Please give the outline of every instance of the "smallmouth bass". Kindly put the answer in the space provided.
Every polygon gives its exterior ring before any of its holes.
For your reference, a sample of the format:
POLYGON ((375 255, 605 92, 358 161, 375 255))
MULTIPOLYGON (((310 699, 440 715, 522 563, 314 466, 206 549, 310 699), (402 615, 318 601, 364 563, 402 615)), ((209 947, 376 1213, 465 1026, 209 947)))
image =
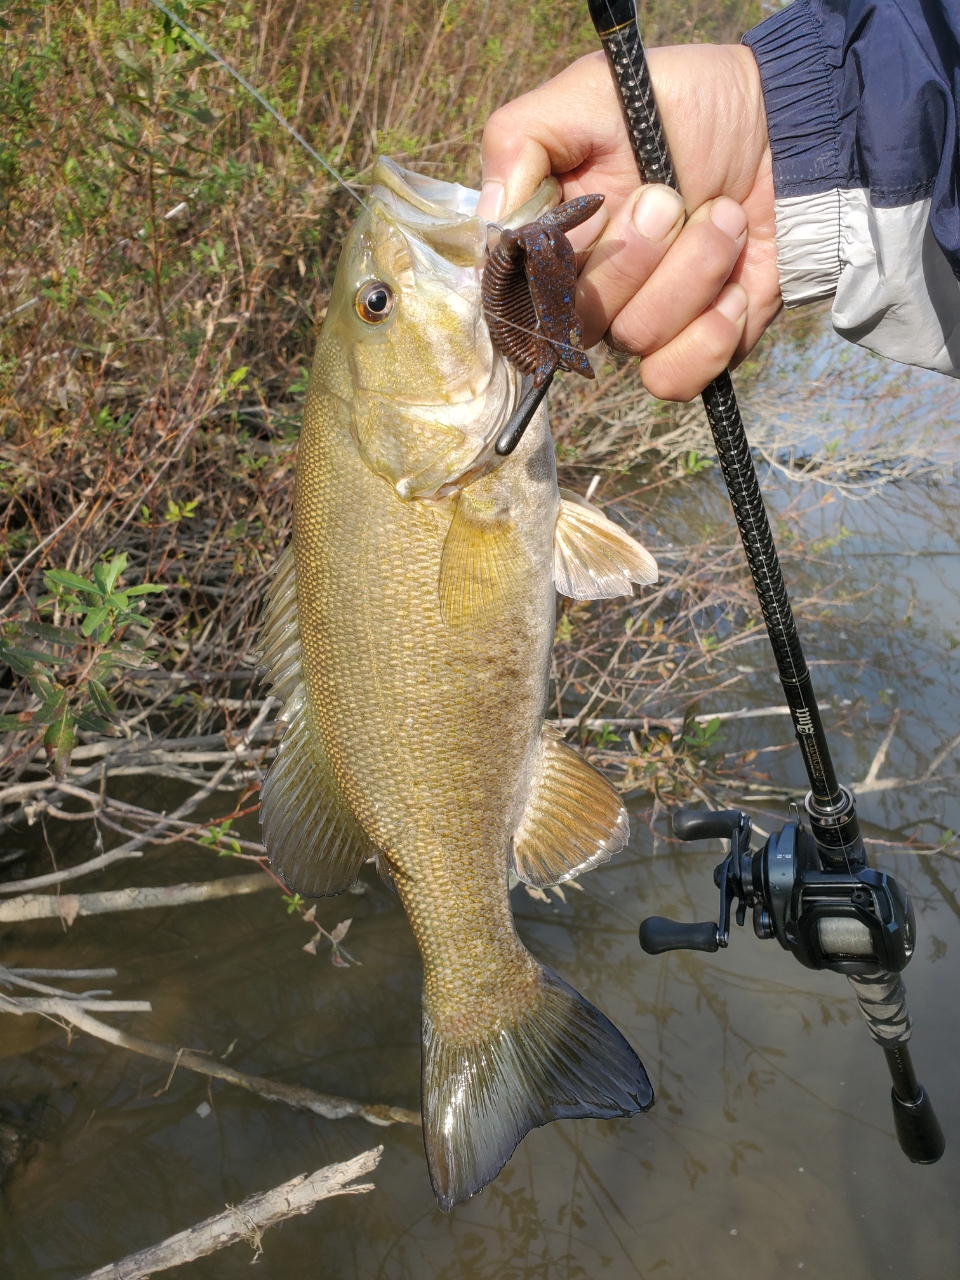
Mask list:
MULTIPOLYGON (((638 1056, 610 1021, 528 952, 517 937, 508 895, 508 869, 529 885, 553 885, 607 859, 627 842, 628 818, 617 791, 545 724, 557 591, 584 600, 632 593, 631 583, 656 581, 656 565, 649 553, 587 502, 559 491, 546 411, 541 407, 514 453, 500 459, 493 446, 520 397, 520 375, 492 346, 480 299, 489 228, 474 213, 478 193, 407 172, 381 157, 367 204, 346 240, 314 360, 298 454, 292 546, 282 556, 267 607, 261 647, 286 728, 262 791, 261 823, 270 860, 292 890, 309 897, 343 892, 370 856, 401 898, 423 957, 422 1110, 428 1168, 437 1199, 445 1209, 468 1198, 495 1177, 528 1129, 557 1118, 625 1116, 650 1107, 653 1092, 638 1056)), ((519 227, 556 204, 558 187, 550 182, 506 224, 519 227)))

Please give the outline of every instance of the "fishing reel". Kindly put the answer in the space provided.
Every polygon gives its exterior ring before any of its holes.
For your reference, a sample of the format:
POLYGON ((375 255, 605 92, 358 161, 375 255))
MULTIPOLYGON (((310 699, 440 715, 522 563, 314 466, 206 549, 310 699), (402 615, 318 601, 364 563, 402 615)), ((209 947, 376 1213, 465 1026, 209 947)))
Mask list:
POLYGON ((719 922, 682 923, 660 916, 645 918, 639 929, 640 945, 649 955, 682 948, 713 953, 728 946, 732 910, 738 925, 743 926, 750 909, 756 936, 764 940, 774 938, 806 968, 830 970, 848 975, 861 976, 901 972, 913 955, 916 939, 914 910, 906 892, 893 877, 863 865, 842 869, 824 868, 813 834, 798 820, 787 823, 756 852, 751 851, 751 824, 748 815, 740 811, 680 810, 673 818, 674 837, 685 842, 720 838, 730 840, 730 851, 713 873, 720 897, 719 922))

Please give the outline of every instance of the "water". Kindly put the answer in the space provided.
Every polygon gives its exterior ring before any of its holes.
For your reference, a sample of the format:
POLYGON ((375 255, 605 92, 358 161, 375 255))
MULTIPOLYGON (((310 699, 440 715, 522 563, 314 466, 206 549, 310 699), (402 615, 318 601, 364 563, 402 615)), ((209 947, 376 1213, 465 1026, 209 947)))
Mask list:
MULTIPOLYGON (((727 953, 645 957, 636 941, 637 924, 648 913, 704 920, 717 911, 711 873, 721 846, 692 851, 669 841, 666 823, 638 800, 627 853, 546 904, 514 890, 518 927, 531 950, 606 1011, 642 1054, 658 1094, 653 1112, 626 1121, 557 1123, 530 1134, 496 1182, 469 1203, 444 1216, 432 1198, 417 1130, 311 1117, 180 1070, 164 1090, 169 1068, 33 1018, 0 1021, 0 1116, 25 1133, 26 1153, 9 1174, 0 1199, 0 1272, 20 1280, 69 1280, 297 1174, 385 1143, 374 1194, 332 1200, 268 1233, 256 1273, 280 1280, 317 1276, 430 1280, 743 1279, 800 1274, 825 1280, 945 1280, 960 1275, 960 1103, 955 1085, 960 1043, 955 994, 960 976, 960 863, 948 853, 904 852, 904 840, 933 843, 960 824, 954 784, 868 793, 861 805, 873 861, 906 883, 917 909, 921 942, 906 977, 914 1023, 913 1056, 947 1135, 947 1154, 933 1167, 911 1166, 895 1143, 883 1054, 869 1039, 844 978, 806 971, 777 946, 736 928, 727 953)), ((320 902, 316 916, 327 929, 352 916, 347 947, 362 964, 342 970, 300 949, 312 934, 273 892, 196 906, 79 920, 67 931, 51 920, 4 928, 0 960, 25 966, 118 967, 115 995, 152 1000, 153 1014, 118 1016, 118 1024, 157 1041, 209 1049, 242 1070, 370 1101, 418 1104, 420 966, 414 942, 399 903, 369 873, 363 894, 320 902)), ((895 706, 902 716, 881 777, 916 778, 957 730, 960 696, 957 487, 918 478, 860 504, 810 491, 803 528, 812 539, 850 530, 804 577, 846 591, 852 602, 808 635, 817 680, 842 778, 863 779, 895 706)), ((227 870, 201 848, 169 847, 105 872, 95 888, 200 880, 227 870)), ((677 488, 669 537, 692 537, 700 520, 725 518, 716 478, 708 472, 677 488)), ((721 706, 780 702, 769 652, 760 641, 735 657, 747 670, 721 706)), ((785 718, 725 725, 724 749, 787 747, 791 734, 785 718)), ((180 1270, 185 1280, 248 1276, 251 1250, 241 1245, 180 1270)), ((788 790, 802 787, 796 751, 764 750, 755 764, 788 790)), ((781 803, 753 803, 756 823, 767 831, 787 812, 781 803)), ((37 838, 33 866, 45 870, 48 856, 37 838)), ((151 801, 170 808, 172 792, 160 790, 151 801)), ((939 772, 951 779, 957 763, 948 757, 939 772)))

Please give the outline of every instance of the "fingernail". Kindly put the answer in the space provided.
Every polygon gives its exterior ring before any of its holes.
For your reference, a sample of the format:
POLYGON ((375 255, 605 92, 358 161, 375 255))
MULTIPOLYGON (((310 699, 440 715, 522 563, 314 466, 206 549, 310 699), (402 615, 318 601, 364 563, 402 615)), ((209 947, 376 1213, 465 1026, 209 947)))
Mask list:
POLYGON ((652 243, 660 243, 674 227, 681 216, 684 208, 682 198, 669 187, 659 184, 651 184, 643 189, 635 205, 632 217, 634 226, 640 235, 652 243))
POLYGON ((483 183, 477 207, 477 215, 487 221, 494 221, 500 217, 503 211, 505 200, 505 191, 503 182, 495 180, 488 180, 483 183))
POLYGON ((738 240, 745 230, 747 223, 746 216, 741 206, 731 199, 721 198, 714 202, 710 216, 713 223, 733 240, 738 240))
POLYGON ((746 291, 739 285, 733 284, 727 286, 720 295, 716 304, 716 310, 732 323, 737 323, 745 313, 747 306, 747 298, 746 291))

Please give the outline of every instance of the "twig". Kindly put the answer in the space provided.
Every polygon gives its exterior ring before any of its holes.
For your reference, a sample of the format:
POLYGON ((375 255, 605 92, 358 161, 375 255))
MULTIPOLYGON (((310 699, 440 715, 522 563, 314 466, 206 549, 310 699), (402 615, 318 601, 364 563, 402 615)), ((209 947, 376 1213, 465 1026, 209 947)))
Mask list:
MULTIPOLYGON (((134 850, 121 851, 116 850, 107 852, 74 867, 22 880, 0 883, 0 894, 20 894, 30 890, 42 888, 80 877, 108 866, 115 862, 131 858, 139 858, 143 856, 142 852, 134 850)), ((0 913, 4 909, 0 903, 0 913)))
POLYGON ((0 1011, 20 1015, 27 1013, 37 1013, 63 1016, 63 1009, 66 1005, 72 1010, 71 1017, 82 1011, 107 1012, 152 1012, 152 1005, 146 1001, 127 1001, 108 999, 78 997, 74 999, 63 997, 9 997, 0 993, 0 1011))
POLYGON ((24 556, 0 584, 0 595, 14 578, 16 578, 23 567, 41 551, 55 541, 59 536, 87 507, 87 503, 84 499, 64 521, 24 556))
POLYGON ((137 1280, 210 1254, 243 1240, 253 1248, 255 1262, 262 1251, 261 1235, 269 1227, 290 1217, 309 1212, 321 1200, 339 1195, 365 1193, 375 1189, 373 1183, 351 1183, 352 1179, 371 1172, 377 1167, 383 1152, 382 1145, 344 1162, 323 1167, 311 1175, 301 1175, 267 1192, 250 1196, 237 1207, 231 1207, 157 1244, 88 1274, 83 1280, 137 1280))
POLYGON ((868 771, 863 780, 862 786, 868 786, 876 781, 880 769, 885 761, 888 750, 894 736, 900 716, 900 709, 896 708, 893 712, 887 731, 879 746, 868 771))
MULTIPOLYGON (((78 1029, 113 1045, 171 1065, 176 1065, 205 1076, 223 1080, 271 1101, 281 1102, 298 1110, 308 1111, 332 1120, 354 1117, 382 1126, 398 1123, 420 1126, 420 1117, 417 1112, 384 1104, 365 1104, 352 1099, 318 1093, 303 1086, 287 1084, 243 1073, 199 1051, 160 1044, 131 1035, 91 1017, 68 998, 46 1000, 43 1011, 55 1014, 78 1029)), ((0 995, 0 1011, 17 1013, 34 1011, 19 1008, 20 1001, 0 995)))
POLYGON ((953 752, 960 743, 960 733, 958 733, 939 751, 936 754, 931 761, 923 776, 924 781, 930 780, 932 776, 941 763, 953 752))
MULTIPOLYGON (((170 815, 158 815, 158 821, 145 831, 110 851, 77 867, 51 873, 28 881, 10 882, 0 888, 2 892, 17 892, 25 887, 37 888, 71 879, 131 856, 140 856, 139 850, 154 837, 164 833, 168 824, 189 815, 206 799, 217 790, 223 779, 240 761, 240 757, 261 728, 276 699, 268 696, 254 721, 230 750, 228 760, 170 815)), ((92 801, 97 798, 74 787, 65 788, 61 783, 59 790, 61 794, 71 793, 92 801)), ((99 775, 99 769, 90 770, 90 780, 99 775)))
MULTIPOLYGON (((583 721, 578 717, 555 718, 550 723, 561 729, 581 727, 591 731, 601 731, 604 727, 619 728, 632 728, 661 727, 676 730, 682 728, 685 722, 682 717, 659 718, 647 716, 619 718, 591 718, 583 721)), ((752 709, 744 708, 735 711, 699 714, 691 718, 695 723, 704 724, 716 720, 721 722, 790 715, 790 708, 784 705, 752 709)))
POLYGON ((0 903, 0 923, 59 917, 69 923, 78 917, 121 911, 174 906, 254 893, 275 887, 273 882, 265 873, 257 872, 249 875, 228 877, 208 882, 156 887, 132 888, 79 895, 25 894, 0 903))
POLYGON ((30 299, 0 316, 0 323, 5 323, 17 315, 35 306, 40 300, 40 294, 30 299))

